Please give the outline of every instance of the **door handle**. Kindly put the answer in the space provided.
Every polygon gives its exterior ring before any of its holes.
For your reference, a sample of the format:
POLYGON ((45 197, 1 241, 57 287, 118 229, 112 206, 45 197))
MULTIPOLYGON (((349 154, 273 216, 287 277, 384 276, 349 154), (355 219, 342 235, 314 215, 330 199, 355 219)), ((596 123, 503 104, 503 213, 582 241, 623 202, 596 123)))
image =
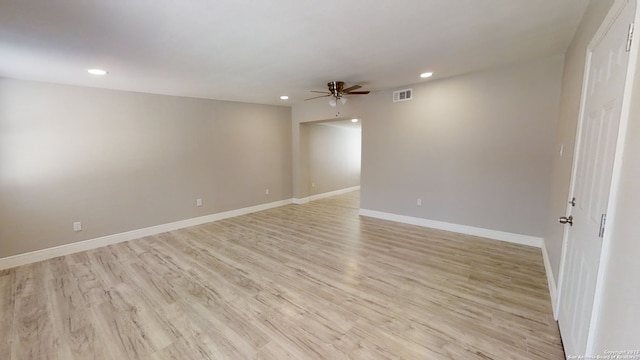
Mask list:
POLYGON ((571 227, 573 224, 573 216, 569 215, 571 216, 565 217, 564 216, 559 218, 559 222, 562 224, 569 224, 571 227))

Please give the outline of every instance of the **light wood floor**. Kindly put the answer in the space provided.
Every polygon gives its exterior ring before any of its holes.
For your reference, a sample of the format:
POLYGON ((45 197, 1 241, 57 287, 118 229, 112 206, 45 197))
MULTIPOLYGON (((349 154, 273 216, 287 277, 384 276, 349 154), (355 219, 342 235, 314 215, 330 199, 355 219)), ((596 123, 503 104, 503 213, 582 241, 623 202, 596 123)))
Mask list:
POLYGON ((6 359, 427 359, 564 359, 557 326, 553 321, 541 254, 538 249, 357 216, 359 196, 356 192, 303 205, 292 205, 123 243, 0 272, 0 358, 6 359))

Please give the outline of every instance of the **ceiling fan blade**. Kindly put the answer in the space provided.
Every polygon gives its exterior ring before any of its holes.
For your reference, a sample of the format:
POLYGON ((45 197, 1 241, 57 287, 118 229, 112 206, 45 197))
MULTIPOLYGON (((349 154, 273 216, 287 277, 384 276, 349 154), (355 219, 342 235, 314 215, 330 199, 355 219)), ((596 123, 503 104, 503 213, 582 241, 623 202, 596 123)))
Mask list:
POLYGON ((327 94, 331 94, 330 92, 324 91, 309 91, 311 92, 318 93, 327 94))
POLYGON ((342 92, 346 92, 347 93, 353 90, 356 90, 362 87, 363 86, 358 85, 354 85, 352 86, 342 90, 342 92))
POLYGON ((304 99, 304 101, 320 98, 324 97, 328 97, 332 95, 330 94, 326 94, 328 95, 323 95, 310 98, 304 99))
POLYGON ((346 95, 353 95, 368 94, 371 92, 369 91, 354 91, 346 93, 346 95))

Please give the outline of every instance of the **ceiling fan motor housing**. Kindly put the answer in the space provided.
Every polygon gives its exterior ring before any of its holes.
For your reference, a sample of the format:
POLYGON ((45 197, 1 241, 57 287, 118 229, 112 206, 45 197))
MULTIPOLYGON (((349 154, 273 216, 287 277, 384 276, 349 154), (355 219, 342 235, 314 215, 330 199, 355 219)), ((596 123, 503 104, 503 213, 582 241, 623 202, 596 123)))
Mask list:
POLYGON ((334 96, 338 98, 342 96, 342 92, 344 88, 344 82, 340 81, 332 81, 327 84, 330 92, 334 96))

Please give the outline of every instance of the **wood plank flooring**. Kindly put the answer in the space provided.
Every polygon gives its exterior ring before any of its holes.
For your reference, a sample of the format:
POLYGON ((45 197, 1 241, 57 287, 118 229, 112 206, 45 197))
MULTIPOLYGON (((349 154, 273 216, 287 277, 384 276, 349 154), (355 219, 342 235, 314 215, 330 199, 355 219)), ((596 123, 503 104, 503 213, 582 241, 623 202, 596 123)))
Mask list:
POLYGON ((140 239, 20 267, 0 271, 0 358, 5 359, 440 359, 565 359, 557 326, 553 319, 540 249, 357 216, 360 195, 355 192, 302 205, 292 205, 140 239))

